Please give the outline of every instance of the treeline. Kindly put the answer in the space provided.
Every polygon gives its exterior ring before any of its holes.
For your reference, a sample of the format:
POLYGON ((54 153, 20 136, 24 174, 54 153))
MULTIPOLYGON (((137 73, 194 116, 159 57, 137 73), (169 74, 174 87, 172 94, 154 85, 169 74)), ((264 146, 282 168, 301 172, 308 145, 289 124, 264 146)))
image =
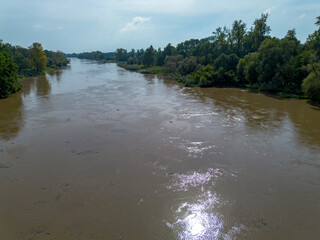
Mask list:
POLYGON ((157 66, 161 67, 163 73, 171 75, 187 86, 198 86, 202 87, 221 86, 250 87, 264 91, 279 92, 290 95, 303 95, 320 102, 320 16, 315 24, 319 27, 315 32, 309 35, 307 40, 303 45, 296 37, 296 33, 294 29, 288 31, 282 39, 270 37, 271 28, 267 24, 268 14, 261 14, 260 18, 256 19, 250 28, 241 20, 234 21, 231 27, 216 28, 212 36, 202 39, 193 39, 180 43, 175 47, 169 44, 163 49, 155 49, 151 46, 145 50, 144 49, 127 51, 121 48, 116 50, 115 59, 127 63, 121 65, 127 69, 136 70, 157 66))
POLYGON ((46 69, 57 69, 67 65, 69 61, 61 51, 56 52, 44 50, 40 43, 34 43, 30 46, 28 48, 24 48, 19 46, 13 46, 7 43, 3 43, 0 39, 0 98, 4 98, 17 91, 21 88, 21 84, 18 80, 19 77, 32 76, 36 75, 43 74, 46 69))
POLYGON ((110 61, 115 60, 115 52, 103 53, 99 51, 95 51, 93 52, 75 53, 70 54, 66 54, 67 57, 72 57, 82 59, 86 59, 100 61, 110 61))

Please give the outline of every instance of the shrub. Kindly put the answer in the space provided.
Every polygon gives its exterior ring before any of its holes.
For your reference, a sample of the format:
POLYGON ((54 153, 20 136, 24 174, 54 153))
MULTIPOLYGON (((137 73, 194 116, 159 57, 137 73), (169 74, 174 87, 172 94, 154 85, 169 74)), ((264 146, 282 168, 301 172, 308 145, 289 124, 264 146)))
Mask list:
POLYGON ((303 92, 312 100, 320 102, 320 76, 313 72, 311 72, 303 81, 302 86, 303 92))

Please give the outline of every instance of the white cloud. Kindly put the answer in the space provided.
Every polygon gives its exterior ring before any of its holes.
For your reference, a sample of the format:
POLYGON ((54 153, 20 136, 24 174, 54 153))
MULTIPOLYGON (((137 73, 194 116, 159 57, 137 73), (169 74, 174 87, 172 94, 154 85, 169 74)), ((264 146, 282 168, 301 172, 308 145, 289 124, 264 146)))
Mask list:
POLYGON ((151 19, 152 18, 135 17, 132 21, 126 24, 126 26, 121 29, 120 32, 124 32, 140 30, 146 27, 145 24, 145 23, 150 21, 151 19))
POLYGON ((299 15, 299 19, 302 19, 307 15, 303 14, 300 16, 299 15))
POLYGON ((39 29, 43 28, 43 26, 39 24, 37 24, 33 26, 33 28, 38 30, 39 29))
POLYGON ((269 14, 270 15, 271 14, 273 10, 275 10, 276 7, 274 5, 273 7, 268 9, 263 12, 265 14, 269 14))

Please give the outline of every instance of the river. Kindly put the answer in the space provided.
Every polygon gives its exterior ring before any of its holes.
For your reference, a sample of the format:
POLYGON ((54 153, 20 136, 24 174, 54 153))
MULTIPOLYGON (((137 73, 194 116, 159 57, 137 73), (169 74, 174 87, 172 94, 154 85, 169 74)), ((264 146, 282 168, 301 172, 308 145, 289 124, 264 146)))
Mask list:
POLYGON ((306 100, 282 99, 241 89, 225 88, 200 89, 183 87, 173 80, 126 71, 115 64, 101 64, 86 60, 72 59, 70 67, 43 76, 23 79, 23 90, 0 102, 0 239, 11 240, 49 239, 80 240, 94 239, 99 240, 188 239, 320 239, 320 109, 306 100))

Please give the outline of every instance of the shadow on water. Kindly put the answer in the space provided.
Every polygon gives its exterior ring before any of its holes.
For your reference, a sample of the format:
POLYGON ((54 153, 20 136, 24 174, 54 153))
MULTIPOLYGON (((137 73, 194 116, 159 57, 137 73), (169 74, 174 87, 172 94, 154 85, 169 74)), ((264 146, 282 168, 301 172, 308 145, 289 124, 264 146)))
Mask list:
POLYGON ((318 111, 320 111, 320 103, 312 101, 313 100, 309 100, 308 103, 309 104, 313 107, 311 108, 318 111))
POLYGON ((23 119, 24 111, 24 102, 33 95, 35 95, 38 97, 48 97, 51 91, 51 87, 50 83, 45 75, 40 76, 32 77, 22 79, 22 90, 10 96, 9 98, 0 100, 0 138, 7 140, 9 140, 17 136, 22 127, 24 123, 23 119))
POLYGON ((38 97, 39 95, 40 97, 49 95, 51 91, 51 86, 45 74, 40 76, 26 78, 22 80, 23 88, 22 86, 21 94, 25 97, 27 97, 30 96, 34 91, 38 97))
POLYGON ((35 81, 36 85, 36 90, 37 96, 48 96, 50 94, 51 90, 51 86, 46 76, 44 74, 43 76, 39 76, 35 81))
POLYGON ((59 82, 61 81, 61 77, 63 74, 64 69, 67 69, 71 67, 66 67, 66 68, 53 71, 49 71, 47 74, 51 77, 56 77, 56 81, 59 82))
POLYGON ((21 92, 11 95, 9 98, 0 100, 0 138, 4 139, 5 140, 9 140, 17 136, 23 124, 23 102, 21 94, 21 92))

